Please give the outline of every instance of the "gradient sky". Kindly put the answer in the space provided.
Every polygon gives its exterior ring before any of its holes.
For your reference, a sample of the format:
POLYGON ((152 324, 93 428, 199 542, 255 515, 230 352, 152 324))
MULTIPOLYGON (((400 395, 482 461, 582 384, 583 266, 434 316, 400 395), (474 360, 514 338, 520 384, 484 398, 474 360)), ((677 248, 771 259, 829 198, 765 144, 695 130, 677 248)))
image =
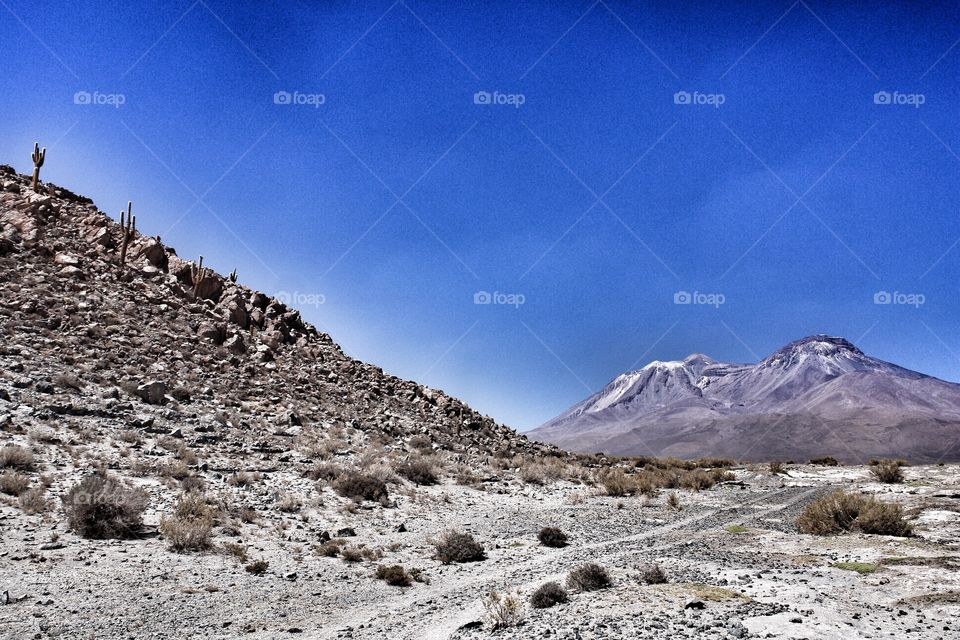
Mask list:
POLYGON ((33 140, 49 147, 43 177, 87 196, 113 215, 132 198, 142 232, 159 235, 187 258, 201 254, 223 274, 237 267, 242 282, 272 294, 283 293, 351 355, 445 390, 513 427, 534 428, 627 369, 700 351, 722 360, 753 362, 792 339, 821 332, 846 336, 868 353, 952 381, 960 381, 960 156, 960 8, 956 4, 795 2, 709 3, 645 2, 243 2, 176 0, 155 3, 0 0, 0 160, 28 174, 33 140), (674 304, 680 291, 722 295, 723 305, 674 304), (880 291, 922 295, 922 304, 874 304, 880 291), (510 295, 521 305, 473 303, 480 290, 510 295), (509 104, 475 104, 476 92, 499 92, 509 104), (306 104, 275 104, 277 91, 300 92, 306 104), (678 91, 703 104, 676 104, 678 91), (78 92, 104 104, 75 104, 78 92))

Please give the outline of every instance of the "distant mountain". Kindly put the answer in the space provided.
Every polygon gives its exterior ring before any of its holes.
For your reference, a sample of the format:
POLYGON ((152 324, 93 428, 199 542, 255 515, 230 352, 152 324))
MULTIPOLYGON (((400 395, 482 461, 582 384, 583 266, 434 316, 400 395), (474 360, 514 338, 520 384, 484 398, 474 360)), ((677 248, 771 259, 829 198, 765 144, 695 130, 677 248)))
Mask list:
POLYGON ((576 451, 601 451, 612 454, 693 457, 722 455, 742 460, 801 459, 829 455, 846 462, 863 462, 872 457, 899 457, 915 461, 960 460, 960 414, 960 386, 868 356, 844 338, 816 335, 792 342, 755 365, 720 363, 702 354, 693 354, 681 361, 654 361, 638 370, 620 375, 599 391, 531 432, 530 437, 576 451))

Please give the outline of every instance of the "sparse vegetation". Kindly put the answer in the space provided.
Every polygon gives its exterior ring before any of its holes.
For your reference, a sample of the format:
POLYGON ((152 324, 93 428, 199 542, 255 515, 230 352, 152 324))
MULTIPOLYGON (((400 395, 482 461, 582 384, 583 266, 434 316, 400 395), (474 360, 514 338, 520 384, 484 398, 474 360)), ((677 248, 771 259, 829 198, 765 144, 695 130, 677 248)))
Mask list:
POLYGON ((8 495, 19 496, 28 489, 30 482, 28 477, 15 471, 8 470, 0 474, 0 492, 8 495))
POLYGON ((522 602, 517 598, 508 594, 502 595, 491 589, 482 600, 486 618, 493 630, 515 627, 522 621, 523 615, 522 602))
POLYGON ((658 564, 651 564, 642 568, 640 572, 639 579, 643 584, 662 584, 668 582, 666 574, 658 564))
POLYGON ((724 530, 729 533, 734 534, 741 534, 746 533, 750 530, 741 524, 732 524, 725 527, 724 530))
POLYGON ((63 504, 70 528, 84 537, 98 539, 131 537, 137 534, 142 526, 142 514, 149 502, 149 498, 143 490, 133 488, 113 477, 99 472, 85 477, 63 497, 63 504))
POLYGON ((23 512, 30 515, 34 514, 43 513, 50 509, 50 501, 46 498, 44 489, 40 487, 36 487, 25 491, 18 496, 18 505, 23 512))
POLYGON ((33 453, 28 449, 19 445, 6 445, 0 449, 0 469, 13 469, 23 471, 33 471, 35 463, 33 453))
POLYGON ((818 535, 833 535, 853 530, 858 530, 864 533, 898 536, 908 536, 912 534, 912 526, 905 520, 901 505, 881 501, 874 497, 837 490, 806 505, 796 522, 799 530, 803 533, 818 535))
POLYGON ((379 565, 375 571, 376 578, 384 581, 391 586, 407 587, 412 585, 412 578, 403 566, 399 565, 379 565))
POLYGON ((396 473, 417 485, 433 485, 438 484, 439 478, 435 467, 435 463, 428 459, 423 457, 416 457, 407 460, 394 466, 396 473))
POLYGON ((261 575, 267 572, 269 567, 269 563, 264 560, 260 559, 249 563, 244 567, 247 572, 256 575, 261 575))
POLYGON ((549 608, 553 606, 567 602, 569 598, 566 590, 558 582, 552 581, 543 584, 534 591, 530 598, 530 605, 534 608, 540 609, 549 608))
POLYGON ((377 501, 387 498, 388 492, 386 484, 382 481, 370 475, 354 470, 345 470, 333 481, 333 488, 340 495, 358 501, 366 500, 377 501))
POLYGON ((673 510, 679 511, 683 509, 682 508, 679 498, 675 492, 671 492, 668 496, 666 502, 667 507, 673 510))
POLYGON ((785 466, 783 462, 779 461, 770 461, 769 464, 769 470, 771 474, 776 475, 785 473, 785 466))
POLYGON ((603 567, 595 563, 585 563, 570 571, 567 577, 567 586, 572 589, 578 591, 592 591, 606 588, 612 585, 612 581, 607 570, 603 567))
POLYGON ((845 570, 852 571, 862 574, 869 574, 878 570, 879 565, 870 563, 856 562, 837 562, 830 565, 833 566, 832 567, 845 570))
POLYGON ((831 456, 826 456, 810 459, 809 463, 812 465, 825 466, 839 466, 839 462, 835 458, 831 456))
POLYGON ((435 548, 435 557, 445 564, 454 563, 460 563, 485 560, 486 556, 482 546, 471 534, 453 530, 445 532, 434 544, 435 548))
POLYGON ((204 550, 210 547, 213 522, 214 510, 207 503, 203 494, 196 492, 190 492, 181 496, 176 504, 172 515, 163 517, 160 524, 160 532, 169 543, 171 548, 176 551, 204 550))
POLYGON ((870 470, 874 477, 881 483, 890 484, 902 483, 904 480, 904 475, 901 468, 901 462, 894 460, 881 460, 877 461, 871 461, 870 470))
POLYGON ((566 546, 568 543, 568 537, 563 531, 556 527, 543 527, 538 534, 538 539, 541 544, 548 547, 553 547, 557 548, 566 546))

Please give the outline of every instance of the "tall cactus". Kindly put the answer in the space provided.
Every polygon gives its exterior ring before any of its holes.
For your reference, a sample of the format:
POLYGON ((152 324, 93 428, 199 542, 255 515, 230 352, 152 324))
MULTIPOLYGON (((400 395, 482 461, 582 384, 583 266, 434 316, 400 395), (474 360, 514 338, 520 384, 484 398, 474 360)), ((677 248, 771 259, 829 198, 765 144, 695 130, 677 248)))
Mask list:
POLYGON ((201 254, 197 264, 191 265, 190 270, 191 278, 193 285, 193 298, 196 299, 198 294, 200 285, 204 282, 207 276, 207 269, 203 267, 203 257, 201 254))
POLYGON ((122 243, 120 257, 120 270, 122 272, 125 261, 129 243, 133 240, 136 232, 136 216, 132 216, 132 201, 128 201, 128 207, 126 213, 121 209, 120 220, 122 243))
POLYGON ((232 272, 229 275, 229 280, 232 284, 237 282, 237 272, 235 267, 232 272))
POLYGON ((46 149, 45 147, 41 150, 38 142, 35 142, 35 146, 32 155, 34 167, 32 187, 35 192, 38 189, 40 168, 44 165, 46 149))

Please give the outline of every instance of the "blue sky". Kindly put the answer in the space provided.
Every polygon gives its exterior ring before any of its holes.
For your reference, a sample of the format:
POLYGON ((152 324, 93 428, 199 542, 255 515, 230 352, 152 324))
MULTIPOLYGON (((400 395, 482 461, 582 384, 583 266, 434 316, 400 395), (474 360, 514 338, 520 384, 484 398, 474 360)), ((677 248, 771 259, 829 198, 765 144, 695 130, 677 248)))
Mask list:
POLYGON ((1 0, 0 39, 5 57, 0 83, 0 159, 27 173, 34 139, 49 147, 43 177, 87 195, 111 215, 132 198, 141 231, 159 235, 187 258, 200 254, 224 274, 236 267, 243 283, 297 302, 306 316, 356 357, 445 390, 515 428, 533 428, 627 369, 700 351, 728 361, 752 362, 792 339, 819 332, 844 335, 873 355, 952 381, 960 381, 960 214, 960 120, 960 8, 954 4, 782 2, 737 3, 509 2, 225 2, 221 0, 74 3, 1 0), (491 304, 474 304, 477 292, 489 292, 491 304), (890 292, 891 304, 875 304, 879 292, 890 292))

